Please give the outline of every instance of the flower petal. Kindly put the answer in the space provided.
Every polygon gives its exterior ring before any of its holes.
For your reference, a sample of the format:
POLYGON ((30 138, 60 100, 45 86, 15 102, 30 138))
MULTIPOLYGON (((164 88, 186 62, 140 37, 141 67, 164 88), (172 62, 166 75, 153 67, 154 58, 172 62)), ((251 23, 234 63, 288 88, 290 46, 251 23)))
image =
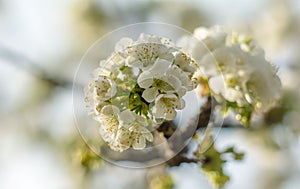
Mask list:
POLYGON ((152 73, 154 77, 160 76, 161 75, 165 73, 169 68, 172 63, 172 62, 161 59, 158 59, 155 63, 148 71, 152 73))
POLYGON ((124 51, 128 46, 132 45, 133 41, 131 38, 125 37, 121 39, 115 46, 115 51, 124 51))
POLYGON ((137 59, 138 58, 132 56, 128 56, 125 61, 126 65, 130 67, 131 67, 135 68, 133 67, 141 68, 143 67, 143 63, 137 59))
POLYGON ((137 84, 138 82, 138 85, 142 88, 146 88, 150 87, 153 83, 153 74, 151 72, 145 71, 138 77, 137 84))
POLYGON ((153 140, 153 136, 150 131, 146 128, 145 127, 141 127, 140 130, 140 131, 148 141, 152 142, 153 140))
POLYGON ((119 116, 120 120, 121 121, 127 123, 132 123, 135 119, 134 113, 127 109, 125 110, 122 112, 121 112, 119 116))
POLYGON ((146 146, 146 141, 144 136, 142 135, 140 135, 136 138, 135 138, 132 145, 133 149, 140 150, 145 148, 146 146))
POLYGON ((101 111, 101 115, 102 114, 109 116, 114 115, 116 116, 120 114, 120 112, 119 108, 113 105, 107 105, 103 107, 101 111))
POLYGON ((180 79, 172 75, 168 75, 161 78, 161 80, 162 80, 169 84, 169 86, 166 86, 161 89, 165 92, 173 91, 177 91, 180 87, 181 89, 181 81, 179 80, 180 79), (170 90, 170 85, 173 88, 171 89, 170 90))
POLYGON ((166 121, 167 120, 171 120, 175 119, 176 115, 176 112, 173 107, 167 107, 166 109, 165 116, 166 121))
POLYGON ((217 94, 223 94, 224 97, 225 95, 226 88, 224 81, 224 79, 222 75, 217 75, 219 76, 215 76, 209 79, 209 86, 212 91, 217 94))
POLYGON ((182 99, 177 100, 174 104, 174 108, 178 110, 180 110, 184 108, 185 106, 185 101, 182 99))
POLYGON ((150 103, 151 102, 153 102, 158 94, 158 90, 154 87, 150 88, 148 88, 145 90, 144 91, 142 95, 142 96, 146 101, 150 103))
POLYGON ((163 96, 164 95, 159 95, 155 101, 155 104, 152 109, 152 113, 155 118, 164 118, 165 106, 165 104, 160 100, 163 96))

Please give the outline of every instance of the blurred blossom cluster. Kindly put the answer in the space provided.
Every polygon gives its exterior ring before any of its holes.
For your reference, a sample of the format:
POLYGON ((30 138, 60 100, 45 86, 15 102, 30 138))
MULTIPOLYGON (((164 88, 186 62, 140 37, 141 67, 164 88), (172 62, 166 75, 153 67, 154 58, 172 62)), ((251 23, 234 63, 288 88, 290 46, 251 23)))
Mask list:
POLYGON ((191 55, 203 70, 206 75, 201 76, 200 72, 197 77, 207 77, 209 85, 217 100, 227 102, 226 106, 233 109, 238 115, 237 117, 243 124, 248 125, 251 117, 252 112, 265 112, 271 108, 275 104, 279 97, 281 84, 280 80, 277 74, 277 68, 268 61, 266 60, 264 51, 258 47, 253 41, 252 38, 243 36, 236 33, 228 34, 222 29, 219 27, 215 27, 211 28, 197 28, 194 32, 194 36, 201 42, 205 44, 203 48, 200 43, 187 36, 182 38, 179 42, 179 46, 181 46, 185 52, 191 55), (224 79, 225 87, 219 84, 223 82, 224 79), (209 49, 208 53, 205 48, 209 49))

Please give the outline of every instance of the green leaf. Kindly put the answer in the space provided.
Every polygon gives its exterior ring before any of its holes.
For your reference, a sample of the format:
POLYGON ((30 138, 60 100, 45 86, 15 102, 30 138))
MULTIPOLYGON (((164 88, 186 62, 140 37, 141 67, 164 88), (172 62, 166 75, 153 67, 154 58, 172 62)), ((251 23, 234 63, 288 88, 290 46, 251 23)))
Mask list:
POLYGON ((193 153, 199 160, 202 164, 201 163, 201 168, 214 186, 219 188, 223 188, 225 185, 230 179, 230 177, 224 173, 223 168, 224 164, 228 161, 223 156, 223 154, 233 154, 235 160, 242 160, 245 154, 241 153, 237 153, 234 148, 235 147, 230 147, 225 150, 226 151, 220 152, 215 148, 213 138, 209 132, 211 131, 207 131, 203 140, 198 146, 197 150, 193 153))
POLYGON ((237 102, 234 102, 226 101, 226 105, 224 110, 222 111, 227 113, 227 112, 230 108, 235 111, 237 115, 236 114, 236 119, 245 127, 249 127, 250 123, 250 122, 254 108, 250 105, 246 106, 241 106, 243 107, 238 106, 237 102))
POLYGON ((150 184, 150 185, 149 189, 170 189, 174 188, 174 183, 170 175, 166 174, 160 174, 158 175, 157 175, 151 179, 150 184))

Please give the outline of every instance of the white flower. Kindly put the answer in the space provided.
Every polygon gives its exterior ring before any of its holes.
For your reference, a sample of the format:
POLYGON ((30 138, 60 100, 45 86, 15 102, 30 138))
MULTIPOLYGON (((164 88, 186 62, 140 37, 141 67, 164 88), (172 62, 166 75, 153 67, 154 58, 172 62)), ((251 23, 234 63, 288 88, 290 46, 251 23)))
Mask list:
MULTIPOLYGON (((221 27, 217 26, 211 28, 207 28, 201 27, 194 30, 194 36, 184 36, 179 39, 176 45, 181 48, 183 52, 187 54, 192 58, 199 64, 202 58, 206 55, 210 53, 214 50, 225 45, 226 41, 227 34, 225 33, 221 27)), ((199 65, 202 66, 204 65, 199 65)))
POLYGON ((276 101, 279 97, 280 93, 281 82, 277 74, 277 69, 267 61, 265 59, 263 54, 259 54, 251 58, 251 65, 255 68, 249 74, 249 78, 245 84, 245 87, 247 91, 246 96, 245 96, 249 103, 255 104, 256 111, 264 111, 268 110, 272 106, 273 106, 276 101))
POLYGON ((145 148, 147 141, 152 141, 153 137, 151 133, 148 129, 154 123, 158 123, 158 121, 173 120, 176 116, 176 110, 184 109, 185 103, 182 98, 187 92, 192 90, 196 87, 193 76, 194 72, 198 67, 194 60, 188 57, 188 55, 177 50, 170 40, 152 35, 141 34, 136 41, 129 38, 122 38, 119 43, 115 46, 115 51, 106 59, 100 62, 99 68, 95 69, 93 73, 93 79, 85 90, 86 101, 88 105, 92 110, 95 118, 100 124, 99 132, 105 142, 107 142, 111 149, 118 151, 123 151, 130 148, 141 150, 145 148))
MULTIPOLYGON (((232 102, 237 102, 238 106, 245 106, 249 105, 253 106, 256 111, 267 111, 277 98, 278 98, 280 89, 280 81, 276 73, 276 69, 269 62, 265 60, 263 53, 257 54, 251 54, 241 49, 239 45, 233 45, 229 47, 223 47, 216 50, 213 53, 218 66, 222 73, 227 89, 220 91, 225 99, 232 102)), ((219 76, 214 76, 210 79, 214 81, 214 78, 219 76)))
POLYGON ((120 70, 121 67, 125 65, 125 60, 119 53, 115 52, 111 54, 111 56, 104 60, 100 61, 99 66, 99 67, 94 70, 92 74, 95 77, 99 76, 97 75, 108 76, 116 76, 119 74, 120 70))
MULTIPOLYGON (((184 72, 182 69, 175 65, 172 65, 166 72, 167 75, 171 75, 179 79, 181 83, 181 87, 182 87, 187 91, 193 90, 196 86, 196 84, 192 77, 192 74, 184 72)), ((183 96, 185 94, 182 94, 178 93, 179 96, 183 96)))
POLYGON ((145 118, 142 117, 129 110, 125 110, 121 113, 118 107, 111 105, 107 105, 102 108, 101 113, 96 117, 100 123, 100 127, 99 131, 104 141, 106 141, 111 148, 116 151, 124 151, 132 146, 134 150, 135 148, 140 150, 146 148, 146 140, 151 142, 153 139, 151 132, 147 129, 148 123, 145 118))
MULTIPOLYGON (((119 127, 118 130, 117 130, 114 138, 108 141, 107 140, 108 144, 112 150, 121 152, 130 148, 132 144, 132 139, 131 132, 127 129, 124 127, 119 127)), ((109 134, 111 133, 106 133, 109 134)))
POLYGON ((192 58, 187 55, 181 52, 180 52, 176 54, 174 60, 174 65, 176 65, 183 71, 189 74, 190 75, 191 75, 195 72, 198 67, 195 62, 195 61, 191 59, 192 58))
POLYGON ((221 29, 216 27, 211 29, 199 28, 195 30, 194 35, 199 41, 195 40, 191 37, 186 37, 186 36, 179 41, 185 52, 191 54, 191 55, 209 79, 209 84, 212 91, 223 96, 224 99, 231 102, 236 102, 239 107, 249 106, 253 107, 256 112, 265 111, 270 108, 270 107, 278 97, 280 88, 280 80, 276 74, 277 70, 265 58, 264 52, 256 46, 250 38, 240 36, 234 33, 230 35, 226 33, 221 29), (226 87, 221 89, 216 89, 215 85, 219 87, 220 77, 223 77, 226 87), (202 45, 207 47, 208 51, 203 50, 202 45))
POLYGON ((226 39, 227 35, 220 26, 215 26, 215 27, 209 28, 208 29, 203 27, 198 28, 194 30, 194 36, 198 39, 203 43, 204 43, 207 48, 211 51, 222 46, 226 43, 226 39))
POLYGON ((106 76, 103 76, 99 75, 91 81, 87 87, 85 89, 85 100, 88 104, 88 107, 92 109, 96 115, 97 114, 99 113, 106 100, 108 100, 116 95, 117 90, 116 89, 116 84, 113 80, 106 76))
POLYGON ((120 113, 120 111, 118 107, 111 105, 106 105, 101 109, 100 114, 95 118, 99 121, 100 125, 100 130, 99 128, 100 133, 105 141, 108 142, 112 141, 116 136, 119 126, 119 121, 118 117, 120 113))
POLYGON ((171 45, 170 40, 155 36, 143 34, 141 34, 138 39, 137 41, 133 41, 133 40, 129 38, 125 38, 121 39, 119 43, 116 45, 116 49, 126 60, 126 65, 130 67, 136 67, 142 69, 146 69, 150 66, 153 65, 157 58, 163 59, 169 61, 173 61, 174 57, 172 53, 176 50, 171 45))
MULTIPOLYGON (((186 90, 186 89, 182 87, 183 82, 182 84, 181 78, 176 75, 171 71, 174 70, 174 69, 170 62, 163 60, 158 59, 156 62, 153 66, 146 71, 145 71, 138 77, 138 81, 137 81, 140 87, 145 89, 142 95, 143 98, 148 102, 153 102, 159 93, 175 93, 181 97, 185 94, 186 90)), ((182 76, 185 79, 184 77, 182 76)))
MULTIPOLYGON (((142 96, 148 103, 152 103, 153 107, 152 112, 154 120, 160 119, 171 120, 176 117, 176 111, 184 108, 185 103, 182 98, 187 91, 193 90, 196 86, 194 82, 191 78, 191 72, 184 72, 181 68, 174 64, 165 60, 158 59, 153 66, 146 70, 142 72, 138 78, 138 84, 140 87, 145 89, 142 94, 142 96)), ((189 67, 180 61, 179 65, 183 67, 189 67)))
POLYGON ((124 110, 120 115, 120 120, 122 120, 122 126, 128 130, 131 134, 132 141, 132 145, 133 149, 144 149, 146 146, 146 140, 150 141, 151 142, 153 141, 153 137, 150 131, 146 128, 148 125, 149 124, 145 118, 134 113, 134 112, 128 110, 124 110))
POLYGON ((100 114, 97 118, 100 123, 99 133, 100 133, 104 141, 107 142, 111 149, 115 150, 116 151, 123 151, 131 147, 132 141, 131 135, 125 127, 122 127, 119 117, 121 113, 118 107, 112 105, 108 105, 103 107, 100 114))
POLYGON ((209 53, 209 51, 203 42, 202 44, 201 41, 198 39, 194 37, 186 36, 184 36, 180 38, 176 44, 181 50, 185 54, 186 54, 191 57, 198 63, 205 54, 209 53))
POLYGON ((160 119, 171 120, 175 119, 176 115, 176 113, 175 109, 179 110, 184 108, 185 104, 184 100, 180 98, 173 94, 161 94, 156 98, 155 103, 155 104, 153 107, 152 112, 155 119, 160 119))

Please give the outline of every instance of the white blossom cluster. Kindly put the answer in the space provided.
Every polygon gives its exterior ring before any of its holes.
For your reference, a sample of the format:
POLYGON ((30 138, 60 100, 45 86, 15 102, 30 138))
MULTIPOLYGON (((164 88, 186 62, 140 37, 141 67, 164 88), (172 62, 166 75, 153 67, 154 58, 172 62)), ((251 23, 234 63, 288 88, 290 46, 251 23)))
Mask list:
POLYGON ((100 62, 100 66, 93 72, 93 78, 89 84, 85 89, 85 100, 94 117, 100 124, 100 133, 102 137, 114 151, 122 151, 131 147, 135 149, 142 149, 146 147, 146 141, 152 141, 153 137, 150 131, 153 124, 159 124, 166 120, 173 120, 176 116, 176 110, 184 109, 185 103, 182 97, 189 91, 193 90, 196 86, 192 76, 197 68, 196 63, 185 54, 179 51, 170 40, 152 35, 141 34, 136 41, 129 38, 123 38, 115 45, 115 50, 110 57, 100 62))
POLYGON ((279 95, 281 83, 277 75, 277 71, 276 67, 266 60, 264 52, 256 46, 251 38, 239 35, 235 33, 231 34, 226 33, 219 27, 215 27, 211 28, 199 28, 194 31, 194 37, 199 40, 195 40, 193 37, 185 36, 178 41, 178 46, 182 47, 184 52, 185 52, 193 57, 204 71, 208 80, 211 90, 222 99, 228 102, 228 104, 237 110, 242 110, 241 107, 244 108, 242 113, 247 114, 244 110, 250 108, 248 111, 261 112, 268 110, 272 106, 279 95), (219 82, 225 82, 225 87, 217 87, 219 82))
POLYGON ((127 149, 132 146, 135 149, 141 149, 145 148, 146 144, 146 140, 151 141, 154 139, 150 131, 146 128, 148 124, 147 120, 144 117, 140 116, 129 110, 125 110, 122 112, 120 112, 119 108, 113 105, 107 105, 102 108, 100 114, 96 117, 100 124, 101 125, 99 131, 103 138, 109 145, 112 149, 118 151, 122 151, 127 149))
POLYGON ((112 149, 118 151, 123 151, 129 148, 138 149, 144 149, 147 145, 147 141, 152 142, 154 137, 151 132, 154 125, 175 119, 177 112, 185 107, 184 95, 196 87, 197 83, 209 88, 206 94, 212 94, 218 101, 226 102, 226 109, 231 108, 237 113, 237 117, 244 125, 248 125, 252 112, 266 112, 274 103, 279 95, 280 81, 277 75, 277 69, 266 60, 264 52, 255 45, 251 38, 242 36, 235 33, 229 34, 218 27, 211 28, 199 28, 195 30, 194 37, 184 36, 177 42, 176 46, 168 39, 151 35, 142 34, 135 40, 128 38, 123 38, 116 44, 114 52, 106 59, 101 61, 99 67, 94 70, 93 78, 85 89, 85 101, 96 121, 100 123, 99 133, 112 149), (226 87, 220 87, 220 83, 224 82, 226 87))

